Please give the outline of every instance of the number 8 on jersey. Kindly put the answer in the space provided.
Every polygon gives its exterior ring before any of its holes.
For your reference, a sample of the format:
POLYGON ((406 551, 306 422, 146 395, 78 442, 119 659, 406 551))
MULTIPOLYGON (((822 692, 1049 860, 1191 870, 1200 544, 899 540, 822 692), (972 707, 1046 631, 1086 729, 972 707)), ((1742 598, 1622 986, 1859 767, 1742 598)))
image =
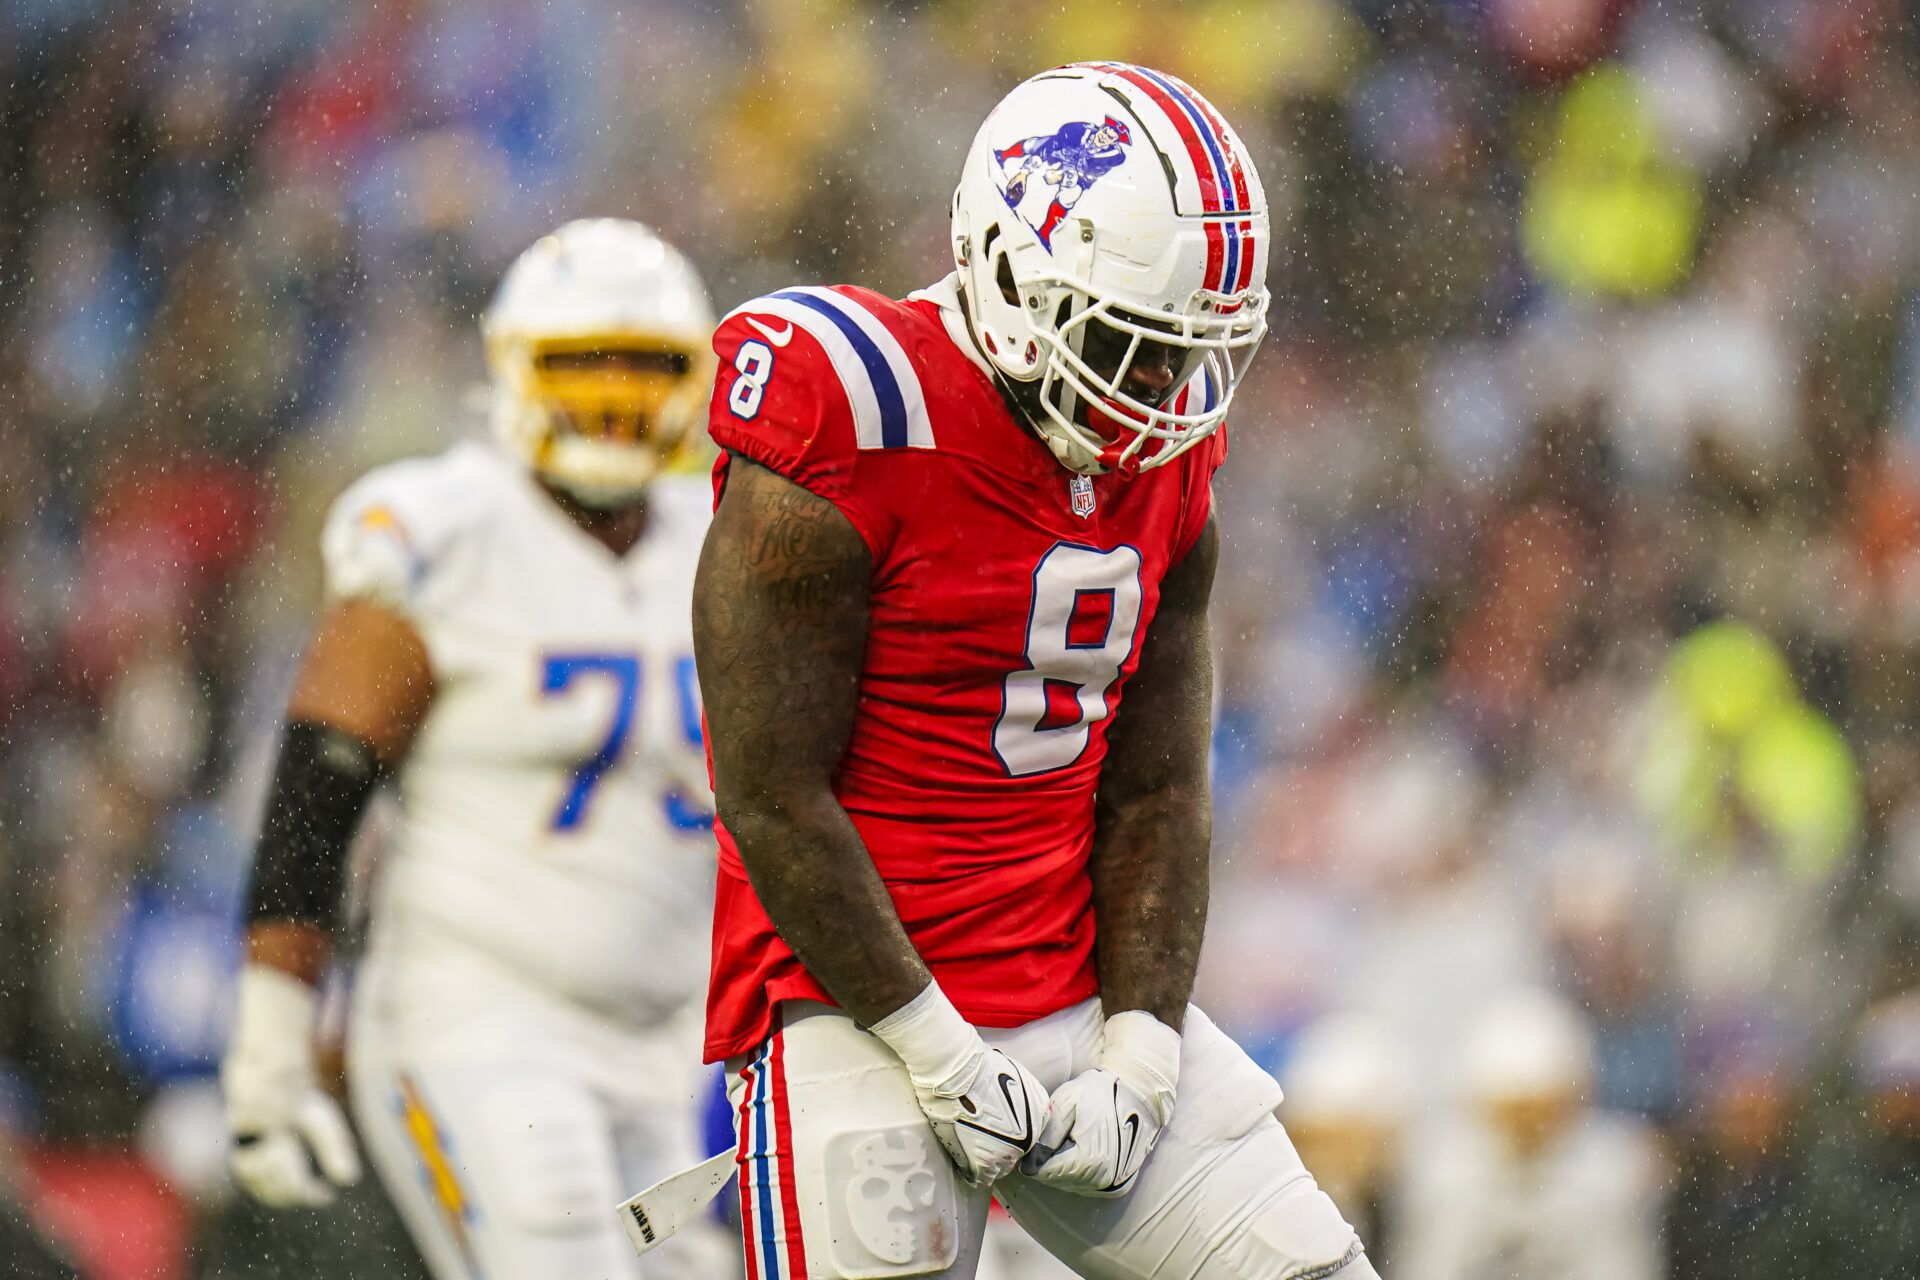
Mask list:
POLYGON ((1086 749, 1092 724, 1110 714, 1108 692, 1131 652, 1142 605, 1139 551, 1125 545, 1106 551, 1062 542, 1052 546, 1035 568, 1025 650, 1028 667, 1009 673, 1003 684, 1003 709, 993 731, 993 747, 1011 777, 1031 776, 1072 765, 1086 749))

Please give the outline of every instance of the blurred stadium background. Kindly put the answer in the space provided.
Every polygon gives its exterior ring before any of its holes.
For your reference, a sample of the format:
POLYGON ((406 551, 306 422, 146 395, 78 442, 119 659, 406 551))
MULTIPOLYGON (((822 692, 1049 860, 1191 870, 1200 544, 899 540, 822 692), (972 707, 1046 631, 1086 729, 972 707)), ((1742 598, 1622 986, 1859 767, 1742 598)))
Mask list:
POLYGON ((0 1272, 39 1276, 28 1234, 54 1239, 90 1279, 413 1274, 374 1195, 341 1214, 264 1218, 227 1189, 213 1084, 251 827, 290 666, 316 605, 318 513, 352 475, 476 430, 477 315, 501 267, 540 231, 582 213, 641 217, 684 246, 722 307, 791 281, 860 281, 901 295, 944 271, 947 193, 970 132, 1004 88, 1044 65, 1093 55, 1151 62, 1189 77, 1239 125, 1276 204, 1275 331, 1255 370, 1224 474, 1216 905, 1201 1000, 1290 1086, 1283 1116, 1388 1275, 1417 1278, 1913 1276, 1920 1240, 1920 72, 1914 9, 1895 0, 1065 0, 704 0, 531 5, 491 0, 11 0, 0 17, 0 1166, 0 1272))

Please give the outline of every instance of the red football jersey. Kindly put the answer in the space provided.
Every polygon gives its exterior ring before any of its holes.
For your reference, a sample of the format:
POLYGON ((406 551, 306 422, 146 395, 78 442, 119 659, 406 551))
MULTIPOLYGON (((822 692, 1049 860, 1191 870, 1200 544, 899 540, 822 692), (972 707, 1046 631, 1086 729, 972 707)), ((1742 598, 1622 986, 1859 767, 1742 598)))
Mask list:
MULTIPOLYGON (((901 303, 857 287, 791 289, 752 301, 725 318, 713 339, 722 367, 711 406, 712 439, 836 504, 871 548, 870 628, 855 722, 834 787, 890 892, 908 934, 959 1011, 978 1026, 1015 1027, 1096 993, 1089 859, 1105 737, 1157 604, 1162 576, 1196 541, 1209 514, 1211 475, 1226 452, 1219 434, 1167 465, 1130 477, 1075 478, 1007 408, 987 374, 961 346, 965 331, 949 285, 901 303)), ((746 1052, 767 1034, 772 1006, 788 998, 829 999, 778 935, 753 891, 729 833, 717 825, 720 857, 705 1054, 710 1062, 746 1052)), ((724 455, 715 473, 717 501, 728 465, 724 455)))

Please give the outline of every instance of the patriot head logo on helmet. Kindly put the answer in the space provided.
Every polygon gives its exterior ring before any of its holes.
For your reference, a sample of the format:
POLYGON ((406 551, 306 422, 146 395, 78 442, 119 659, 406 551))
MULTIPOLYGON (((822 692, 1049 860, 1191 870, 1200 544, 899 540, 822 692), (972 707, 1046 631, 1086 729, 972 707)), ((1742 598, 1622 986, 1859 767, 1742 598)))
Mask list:
POLYGON ((1130 64, 1084 62, 1029 78, 998 105, 977 134, 955 195, 952 233, 964 304, 977 343, 1009 399, 1065 466, 1082 474, 1127 473, 1165 464, 1219 429, 1246 364, 1266 332, 1268 209, 1257 173, 1237 135, 1201 95, 1173 76, 1130 64), (1147 396, 1124 388, 1125 374, 1144 349, 1170 352, 1174 375, 1165 389, 1147 396))
POLYGON ((1074 120, 1048 135, 1025 138, 995 152, 996 159, 1004 168, 1006 182, 1001 191, 1008 205, 1033 226, 1043 245, 1050 246, 1051 235, 1089 186, 1125 160, 1123 147, 1132 141, 1129 126, 1108 115, 1099 124, 1074 120), (1021 211, 1031 187, 1043 189, 1047 197, 1040 219, 1021 211))

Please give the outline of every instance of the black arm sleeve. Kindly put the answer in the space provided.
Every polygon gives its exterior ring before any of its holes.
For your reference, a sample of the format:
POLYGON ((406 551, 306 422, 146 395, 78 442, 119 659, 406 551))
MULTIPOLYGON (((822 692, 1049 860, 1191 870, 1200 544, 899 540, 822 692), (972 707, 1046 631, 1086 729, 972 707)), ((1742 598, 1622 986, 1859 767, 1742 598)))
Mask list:
POLYGON ((340 730, 313 721, 295 720, 287 725, 270 791, 246 903, 246 921, 288 920, 331 927, 338 910, 347 855, 357 826, 373 791, 386 772, 369 744, 340 730))

